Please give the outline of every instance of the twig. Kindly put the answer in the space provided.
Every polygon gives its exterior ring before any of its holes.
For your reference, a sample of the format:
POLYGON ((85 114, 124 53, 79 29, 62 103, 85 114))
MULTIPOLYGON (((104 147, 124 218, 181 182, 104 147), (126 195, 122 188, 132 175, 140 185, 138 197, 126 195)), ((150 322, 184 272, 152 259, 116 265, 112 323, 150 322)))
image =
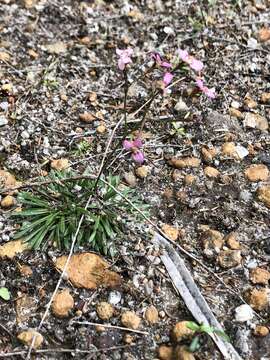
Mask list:
MULTIPOLYGON (((88 354, 104 352, 124 349, 130 347, 138 346, 142 346, 144 344, 140 343, 135 343, 137 344, 131 344, 115 346, 112 347, 99 349, 91 350, 71 349, 59 348, 61 349, 43 349, 35 350, 34 353, 36 354, 57 353, 67 353, 84 354, 88 354)), ((19 351, 7 353, 0 353, 0 358, 4 358, 9 357, 23 355, 27 353, 27 350, 22 350, 24 351, 19 351)))
POLYGON ((116 326, 108 324, 104 324, 96 323, 85 321, 73 321, 70 323, 75 324, 77 324, 93 326, 101 326, 107 328, 111 328, 125 331, 132 332, 139 334, 145 335, 149 335, 149 333, 147 332, 133 329, 119 326, 116 326))

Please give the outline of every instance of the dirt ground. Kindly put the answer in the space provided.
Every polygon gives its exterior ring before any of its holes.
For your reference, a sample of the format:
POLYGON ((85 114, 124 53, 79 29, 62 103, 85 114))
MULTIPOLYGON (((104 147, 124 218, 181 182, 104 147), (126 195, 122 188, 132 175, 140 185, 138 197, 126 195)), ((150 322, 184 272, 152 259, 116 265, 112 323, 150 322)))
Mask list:
MULTIPOLYGON (((123 181, 134 188, 150 207, 151 219, 186 250, 200 260, 238 295, 232 293, 195 262, 184 256, 186 263, 202 293, 242 358, 250 360, 270 360, 269 310, 270 202, 270 141, 268 125, 270 113, 270 0, 193 1, 127 0, 116 1, 28 0, 20 1, 0 0, 0 170, 5 170, 22 182, 31 180, 50 171, 53 159, 68 159, 70 166, 80 173, 87 167, 96 175, 113 128, 123 114, 124 100, 123 74, 117 67, 116 49, 131 47, 134 51, 128 74, 130 84, 139 78, 129 89, 127 103, 128 114, 137 114, 128 120, 129 133, 139 129, 144 111, 137 111, 149 98, 154 83, 161 76, 157 70, 148 75, 147 71, 153 64, 150 53, 157 50, 172 62, 178 48, 186 49, 205 64, 204 77, 209 87, 214 87, 217 95, 214 101, 196 91, 191 73, 179 74, 183 79, 172 87, 168 93, 155 98, 147 115, 143 135, 144 168, 140 169, 120 145, 109 159, 105 172, 120 175, 123 181), (243 303, 240 296, 257 312, 251 319, 241 322, 235 320, 235 309, 243 303), (258 325, 264 326, 265 334, 258 332, 258 325), (87 122, 80 114, 91 114, 87 122), (178 166, 172 159, 184 159, 178 166)), ((113 270, 121 275, 123 285, 113 290, 101 286, 94 290, 79 288, 64 279, 60 288, 69 289, 75 303, 68 317, 58 318, 50 312, 40 332, 44 338, 40 353, 31 353, 35 359, 100 359, 149 360, 159 358, 158 349, 161 345, 175 346, 171 338, 171 332, 176 322, 193 319, 175 288, 151 241, 152 231, 146 223, 129 222, 124 235, 116 240, 118 253, 115 259, 106 258, 113 270), (120 315, 127 310, 133 310, 141 320, 139 330, 148 333, 130 332, 115 328, 100 329, 85 322, 123 326, 120 315), (97 304, 115 299, 114 314, 109 320, 101 320, 96 311, 97 304), (151 304, 158 310, 158 320, 153 324, 148 322, 145 311, 151 304)), ((18 333, 38 326, 59 278, 59 274, 54 265, 55 258, 66 253, 52 247, 47 251, 28 251, 10 259, 2 256, 0 264, 0 285, 9 289, 12 298, 8 301, 0 300, 0 358, 26 358, 27 347, 17 339, 18 333), (26 265, 30 267, 29 274, 21 269, 26 265)), ((9 217, 10 211, 3 206, 0 213, 0 246, 12 240, 15 222, 9 217)), ((206 336, 201 347, 194 355, 196 360, 223 359, 221 354, 206 336)), ((121 126, 116 133, 113 146, 120 142, 124 131, 121 126)), ((85 248, 76 249, 76 254, 90 249, 85 248)))

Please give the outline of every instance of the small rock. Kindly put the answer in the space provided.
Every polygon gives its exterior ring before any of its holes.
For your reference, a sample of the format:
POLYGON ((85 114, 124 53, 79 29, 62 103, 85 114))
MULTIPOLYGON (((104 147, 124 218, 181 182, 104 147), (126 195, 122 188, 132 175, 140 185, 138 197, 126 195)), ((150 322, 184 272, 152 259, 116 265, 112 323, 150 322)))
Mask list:
POLYGON ((110 303, 104 302, 102 302, 98 304, 96 308, 97 313, 100 319, 104 320, 108 320, 112 317, 114 313, 114 309, 112 305, 110 303))
POLYGON ((121 293, 118 291, 111 291, 109 294, 108 298, 108 302, 113 305, 117 305, 121 300, 121 293))
POLYGON ((160 360, 173 360, 173 348, 170 346, 164 345, 160 345, 158 349, 158 356, 160 360))
POLYGON ((215 148, 207 148, 203 147, 201 150, 202 156, 204 160, 204 161, 208 162, 212 162, 214 157, 216 156, 217 152, 215 148))
POLYGON ((260 29, 258 33, 258 40, 262 42, 266 42, 266 41, 270 40, 270 28, 266 27, 264 27, 260 29))
POLYGON ((39 54, 35 51, 33 49, 29 49, 27 52, 29 56, 33 58, 33 59, 37 59, 39 56, 39 54))
MULTIPOLYGON (((85 253, 77 254, 72 255, 68 267, 66 271, 67 278, 71 281, 73 285, 79 288, 95 289, 99 286, 108 287, 112 288, 121 285, 121 278, 118 274, 114 272, 109 270, 109 264, 101 257, 93 253, 89 253, 85 253)), ((57 269, 63 271, 67 258, 68 257, 64 255, 56 259, 55 265, 57 269)))
POLYGON ((249 109, 253 109, 257 108, 257 102, 249 96, 247 96, 244 100, 244 105, 246 105, 249 109))
POLYGON ((168 224, 165 224, 162 226, 162 230, 168 238, 174 241, 176 241, 178 239, 179 233, 179 229, 176 228, 168 224))
POLYGON ((22 343, 28 346, 31 346, 32 341, 35 335, 35 340, 33 346, 34 349, 36 349, 40 347, 42 345, 43 341, 44 340, 42 335, 38 332, 32 329, 30 329, 20 333, 17 337, 22 343))
POLYGON ((235 250, 240 250, 241 248, 241 246, 239 242, 237 241, 236 236, 237 236, 236 233, 233 232, 231 233, 224 238, 226 239, 224 239, 227 244, 228 245, 230 249, 235 250))
POLYGON ((61 318, 68 317, 69 315, 70 310, 72 310, 74 306, 74 300, 70 293, 68 289, 65 289, 58 292, 57 293, 53 301, 52 306, 52 311, 55 316, 61 318))
POLYGON ((7 62, 10 60, 10 55, 8 53, 1 51, 0 52, 0 61, 7 62))
POLYGON ((8 123, 8 122, 7 118, 3 115, 1 115, 0 118, 0 127, 3 126, 7 125, 8 123))
POLYGON ((219 176, 220 174, 220 172, 216 169, 213 167, 208 166, 204 168, 204 173, 207 177, 211 178, 215 178, 219 176))
POLYGON ((184 180, 185 185, 191 185, 196 181, 196 177, 190 174, 186 174, 188 175, 185 175, 184 180))
POLYGON ((226 269, 240 265, 242 260, 241 251, 239 250, 223 250, 218 257, 218 261, 221 267, 226 269))
POLYGON ((184 339, 192 337, 194 333, 194 331, 188 328, 187 325, 190 322, 188 321, 180 321, 173 327, 172 332, 172 339, 176 342, 178 342, 184 339))
POLYGON ((232 142, 225 142, 222 146, 221 152, 222 150, 222 155, 232 157, 237 158, 236 147, 234 143, 232 142))
POLYGON ((174 351, 174 359, 181 360, 196 360, 193 354, 193 353, 190 352, 186 346, 177 346, 174 351))
POLYGON ((148 306, 145 312, 145 318, 150 324, 154 324, 158 322, 159 318, 158 310, 157 310, 155 306, 151 305, 152 306, 148 306))
POLYGON ((263 185, 265 186, 260 186, 257 191, 257 195, 259 200, 265 204, 266 206, 270 208, 270 185, 263 185))
POLYGON ((79 114, 79 118, 82 122, 89 123, 94 122, 92 121, 96 120, 96 117, 90 113, 86 112, 79 114))
POLYGON ((15 205, 16 202, 14 197, 10 195, 6 195, 8 196, 5 196, 1 202, 1 207, 5 209, 9 208, 15 205))
POLYGON ((259 289, 261 290, 255 289, 253 289, 250 294, 249 299, 249 303, 252 308, 259 311, 263 310, 267 308, 269 304, 269 290, 265 289, 259 289))
POLYGON ((21 240, 10 241, 0 247, 0 258, 4 258, 6 257, 11 259, 15 257, 16 255, 21 253, 28 249, 29 249, 29 247, 27 243, 20 239, 21 240))
POLYGON ((101 333, 105 331, 106 329, 104 326, 100 325, 96 325, 96 327, 95 328, 98 333, 101 333))
POLYGON ((264 337, 268 335, 269 334, 269 330, 268 327, 260 325, 259 326, 258 324, 254 330, 254 334, 255 336, 264 337))
POLYGON ((143 178, 147 177, 147 176, 149 173, 149 168, 147 166, 143 165, 144 166, 141 166, 137 168, 136 168, 135 172, 136 174, 139 178, 143 178))
POLYGON ((137 180, 134 174, 132 173, 134 172, 127 172, 129 173, 124 173, 124 175, 123 176, 125 181, 129 186, 134 187, 137 185, 137 180))
POLYGON ((230 108, 229 111, 230 116, 237 117, 235 118, 242 119, 243 117, 243 115, 241 111, 235 108, 230 108))
POLYGON ((266 93, 264 93, 261 95, 261 99, 262 103, 266 104, 270 103, 270 92, 266 93))
POLYGON ((64 42, 60 41, 57 41, 57 42, 50 44, 45 45, 46 50, 51 54, 55 54, 57 55, 65 53, 67 50, 67 46, 64 42))
POLYGON ((174 108, 177 111, 181 112, 188 111, 188 107, 186 103, 184 102, 182 98, 180 98, 176 104, 174 108))
POLYGON ((123 339, 126 344, 132 344, 134 342, 134 338, 133 336, 129 334, 125 334, 124 337, 124 339, 123 339))
POLYGON ((20 265, 19 268, 19 270, 21 274, 22 275, 26 277, 30 276, 34 273, 33 272, 30 266, 26 265, 20 265))
POLYGON ((195 157, 187 157, 185 158, 178 159, 176 158, 172 158, 169 160, 169 164, 174 167, 179 169, 184 168, 195 168, 199 167, 201 162, 200 159, 199 159, 195 157))
POLYGON ((52 160, 51 163, 51 168, 59 171, 65 170, 69 168, 70 167, 69 160, 64 158, 60 158, 62 159, 52 160))
POLYGON ((8 188, 13 187, 17 185, 17 182, 14 176, 8 172, 3 170, 0 170, 0 187, 3 188, 8 188))
POLYGON ((216 255, 220 251, 223 246, 224 242, 223 235, 218 231, 210 229, 208 229, 202 233, 201 240, 203 244, 204 252, 204 254, 208 257, 212 257, 216 255))
POLYGON ((245 170, 245 176, 249 181, 254 182, 263 181, 267 180, 267 179, 269 175, 269 171, 267 166, 262 164, 255 164, 253 165, 252 165, 245 170))
POLYGON ((26 323, 36 311, 37 310, 37 306, 36 302, 34 298, 24 294, 21 296, 17 297, 16 302, 16 320, 17 324, 19 324, 26 323))
POLYGON ((257 128, 262 131, 266 131, 268 128, 268 123, 267 119, 258 114, 252 113, 245 113, 244 124, 244 126, 252 128, 257 128))
POLYGON ((262 268, 257 267, 257 268, 251 270, 250 275, 250 279, 253 284, 258 284, 267 285, 269 280, 270 280, 270 272, 262 268))
POLYGON ((238 322, 245 322, 253 319, 254 313, 251 307, 247 304, 243 304, 235 308, 235 320, 238 322))
POLYGON ((243 159, 247 156, 249 155, 249 150, 244 147, 240 145, 237 145, 235 149, 236 149, 236 153, 238 157, 238 158, 242 160, 243 159))
POLYGON ((125 327, 130 328, 135 330, 139 328, 141 321, 140 317, 136 315, 136 313, 132 311, 126 311, 122 314, 121 318, 121 322, 125 327))
POLYGON ((107 130, 105 125, 104 124, 100 124, 96 129, 97 133, 102 134, 104 134, 107 130))

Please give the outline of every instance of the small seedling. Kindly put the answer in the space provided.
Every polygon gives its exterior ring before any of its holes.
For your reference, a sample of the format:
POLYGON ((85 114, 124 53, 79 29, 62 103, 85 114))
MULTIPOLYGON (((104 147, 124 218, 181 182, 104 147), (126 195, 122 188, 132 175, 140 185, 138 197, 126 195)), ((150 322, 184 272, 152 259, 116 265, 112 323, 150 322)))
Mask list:
POLYGON ((230 340, 227 334, 223 331, 208 325, 202 324, 198 324, 195 322, 190 321, 187 325, 188 328, 194 331, 194 336, 189 346, 189 350, 190 352, 194 352, 198 351, 201 345, 201 339, 202 335, 206 334, 208 335, 213 333, 223 338, 225 341, 229 342, 230 340))
POLYGON ((77 149, 73 152, 75 155, 82 156, 88 153, 92 148, 92 146, 90 142, 85 140, 83 140, 76 145, 77 149))
POLYGON ((21 226, 19 230, 14 237, 15 239, 22 238, 34 249, 46 248, 49 244, 57 247, 61 249, 70 249, 71 244, 79 223, 81 217, 84 216, 77 238, 76 245, 87 245, 92 249, 103 254, 113 256, 116 251, 115 242, 116 236, 122 233, 124 223, 128 220, 128 215, 136 215, 133 207, 126 202, 115 190, 115 189, 131 201, 142 210, 146 210, 146 206, 137 196, 134 190, 127 187, 121 187, 119 176, 109 176, 106 178, 107 184, 100 179, 98 183, 85 173, 83 176, 78 176, 78 174, 71 170, 64 171, 53 171, 46 177, 39 180, 48 182, 48 184, 32 190, 31 192, 21 192, 18 197, 18 201, 22 204, 22 211, 17 211, 13 212, 13 217, 15 217, 21 226), (92 197, 91 202, 87 208, 84 208, 90 195, 92 197))

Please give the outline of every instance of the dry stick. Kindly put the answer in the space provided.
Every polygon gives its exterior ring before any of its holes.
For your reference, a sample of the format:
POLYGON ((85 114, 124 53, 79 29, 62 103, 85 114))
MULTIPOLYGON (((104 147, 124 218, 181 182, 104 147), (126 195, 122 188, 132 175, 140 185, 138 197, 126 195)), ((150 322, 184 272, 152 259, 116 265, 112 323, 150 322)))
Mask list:
POLYGON ((139 334, 145 335, 149 335, 149 333, 147 332, 133 329, 119 326, 116 326, 108 324, 103 324, 91 322, 85 321, 72 321, 71 324, 79 324, 83 325, 98 326, 102 326, 102 327, 115 329, 132 332, 139 334))
MULTIPOLYGON (((61 353, 90 354, 104 352, 115 350, 120 350, 129 347, 140 346, 144 345, 141 343, 137 343, 135 344, 131 344, 115 346, 112 347, 99 349, 91 350, 71 349, 59 348, 61 349, 43 349, 35 350, 35 354, 57 353, 61 353)), ((0 353, 0 358, 4 358, 9 357, 21 355, 21 356, 28 352, 26 351, 28 350, 22 350, 24 351, 19 351, 7 353, 0 353)))
MULTIPOLYGON (((40 330, 48 314, 53 301, 60 286, 69 264, 75 245, 81 226, 85 216, 85 214, 83 214, 80 219, 78 224, 77 229, 73 237, 70 250, 62 272, 53 293, 51 297, 44 313, 37 329, 40 330)), ((106 157, 113 138, 116 130, 122 122, 123 118, 121 118, 118 122, 113 130, 107 145, 99 170, 94 189, 95 190, 102 173, 106 157)), ((35 333, 31 342, 27 355, 26 360, 30 360, 32 350, 37 336, 35 333)), ((84 208, 86 211, 89 206, 93 196, 92 192, 88 199, 84 208)))

